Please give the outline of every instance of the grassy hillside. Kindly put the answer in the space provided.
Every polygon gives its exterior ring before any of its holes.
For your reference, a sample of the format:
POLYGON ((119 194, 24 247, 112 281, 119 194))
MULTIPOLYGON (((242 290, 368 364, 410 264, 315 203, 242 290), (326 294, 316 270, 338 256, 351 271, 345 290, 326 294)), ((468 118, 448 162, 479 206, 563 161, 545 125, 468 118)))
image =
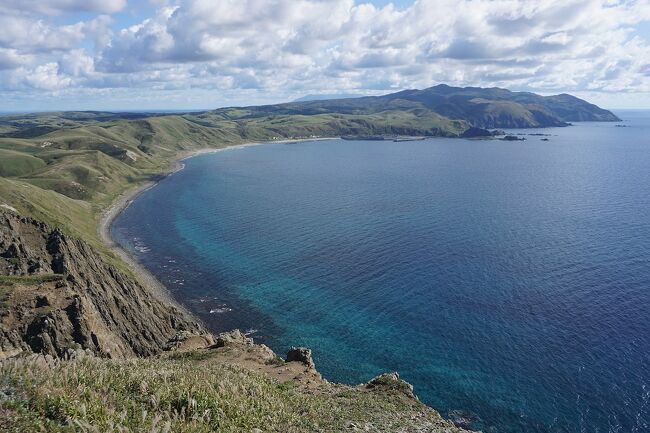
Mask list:
POLYGON ((95 229, 100 214, 119 195, 133 186, 154 178, 168 167, 179 155, 202 148, 219 147, 245 142, 350 135, 414 135, 460 137, 467 132, 477 135, 490 132, 470 127, 482 127, 565 125, 565 120, 616 120, 614 114, 567 94, 549 97, 500 89, 456 88, 442 85, 423 90, 408 90, 384 96, 298 102, 268 106, 227 108, 199 113, 160 115, 142 113, 60 112, 7 116, 0 117, 0 203, 52 224, 60 225, 69 233, 87 240, 113 260, 112 256, 101 243, 95 229))
POLYGON ((406 383, 387 376, 365 386, 352 387, 324 382, 295 363, 288 363, 276 358, 258 364, 254 357, 240 364, 231 362, 233 348, 182 353, 146 359, 114 360, 87 358, 75 361, 47 361, 42 358, 29 361, 0 364, 2 399, 0 403, 0 430, 16 432, 38 431, 57 432, 180 432, 187 433, 228 432, 337 432, 346 431, 460 433, 465 431, 455 427, 415 399, 406 383), (288 377, 285 371, 290 371, 295 378, 288 377))
POLYGON ((0 149, 0 176, 7 177, 26 175, 44 167, 47 164, 43 160, 28 154, 16 151, 0 149))
POLYGON ((422 90, 407 90, 382 96, 327 100, 317 100, 255 107, 215 110, 215 114, 229 116, 233 110, 241 116, 260 117, 271 115, 308 115, 312 116, 327 113, 334 113, 346 115, 368 115, 388 111, 434 114, 447 119, 462 121, 471 126, 483 128, 497 128, 566 126, 569 121, 615 121, 620 120, 612 113, 580 99, 566 94, 546 97, 527 92, 512 92, 506 89, 469 87, 463 88, 440 85, 422 90))
MULTIPOLYGON (((52 257, 67 239, 57 230, 54 245, 28 227, 43 225, 15 217, 5 224, 4 260, 12 270, 19 261, 19 254, 43 253, 32 275, 0 277, 0 317, 8 323, 3 335, 12 341, 24 341, 19 333, 34 327, 37 336, 50 337, 53 322, 66 325, 58 328, 58 337, 79 334, 82 321, 91 330, 129 329, 124 342, 151 334, 150 330, 132 331, 146 326, 120 326, 136 315, 102 317, 106 312, 143 311, 142 301, 149 292, 136 292, 127 266, 102 241, 97 231, 100 216, 120 194, 163 173, 177 157, 198 149, 222 147, 245 142, 350 135, 413 135, 459 137, 468 131, 479 135, 490 132, 475 127, 564 125, 566 120, 615 120, 612 114, 566 94, 548 98, 498 89, 459 89, 440 86, 431 89, 407 91, 381 97, 301 102, 271 106, 228 108, 200 113, 165 115, 92 112, 50 113, 0 117, 0 209, 42 221, 88 243, 100 255, 90 254, 84 243, 71 240, 64 245, 78 245, 71 269, 88 257, 94 258, 82 271, 54 276, 38 269, 54 269, 52 257), (39 249, 17 248, 16 226, 22 225, 39 249), (18 299, 17 294, 26 296, 17 313, 12 317, 10 299, 18 299), (109 286, 130 302, 131 310, 125 309, 126 303, 106 292, 109 286), (113 311, 105 307, 110 301, 116 303, 113 311), (89 316, 89 305, 98 313, 89 316)), ((71 362, 40 357, 0 362, 0 431, 198 432, 219 431, 398 431, 461 432, 413 398, 408 385, 389 376, 364 386, 352 387, 323 382, 315 371, 283 361, 257 346, 266 357, 256 361, 246 348, 234 362, 232 352, 207 350, 143 359, 124 360, 88 358, 71 362)), ((157 325, 176 330, 177 314, 165 312, 157 325)))
POLYGON ((0 202, 50 223, 64 222, 63 227, 73 234, 98 243, 96 233, 91 229, 101 211, 121 193, 133 186, 152 178, 166 169, 178 155, 202 148, 219 147, 246 142, 361 134, 439 135, 458 136, 469 127, 465 122, 450 120, 427 111, 417 110, 389 110, 366 115, 356 114, 277 115, 252 116, 249 109, 228 109, 223 111, 194 114, 158 116, 130 115, 125 119, 108 113, 56 113, 0 118, 0 123, 15 131, 0 138, 0 177, 3 181, 0 191, 0 202), (60 210, 65 199, 73 199, 74 219, 89 222, 82 224, 70 224, 60 210), (39 197, 38 204, 32 203, 30 197, 39 197), (32 136, 38 127, 44 133, 32 136))
POLYGON ((70 233, 91 241, 97 241, 96 230, 97 219, 102 210, 120 194, 134 185, 147 180, 165 169, 181 151, 196 149, 211 144, 218 147, 221 143, 208 137, 193 136, 178 126, 190 123, 178 117, 168 117, 160 121, 154 118, 149 122, 122 120, 95 125, 77 126, 60 129, 29 139, 8 137, 0 138, 0 203, 16 208, 21 212, 55 225, 60 225, 70 233))

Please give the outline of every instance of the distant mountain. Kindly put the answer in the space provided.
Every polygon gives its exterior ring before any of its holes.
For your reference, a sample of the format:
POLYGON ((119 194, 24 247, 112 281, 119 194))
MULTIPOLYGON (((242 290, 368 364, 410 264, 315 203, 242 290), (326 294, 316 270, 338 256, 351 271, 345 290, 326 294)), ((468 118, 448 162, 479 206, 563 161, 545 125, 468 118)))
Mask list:
POLYGON ((371 96, 343 99, 300 101, 283 104, 246 108, 251 110, 251 115, 262 116, 273 114, 292 115, 311 115, 331 113, 363 115, 391 111, 407 111, 417 115, 435 115, 451 120, 466 121, 471 127, 484 128, 520 128, 562 126, 567 126, 568 122, 583 121, 621 121, 613 113, 576 97, 566 94, 543 96, 527 92, 513 92, 502 88, 454 87, 442 84, 422 90, 406 90, 381 96, 371 96))
POLYGON ((355 94, 309 94, 302 97, 296 99, 291 102, 306 102, 310 101, 331 100, 344 99, 357 98, 363 95, 355 94))
MULTIPOLYGON (((118 126, 128 129, 130 138, 141 141, 139 149, 143 152, 150 152, 151 142, 173 135, 175 140, 199 142, 208 145, 215 139, 220 143, 231 142, 345 136, 422 136, 475 137, 492 135, 489 129, 548 127, 566 126, 574 121, 621 121, 613 113, 568 94, 542 96, 526 92, 513 92, 501 88, 454 87, 440 85, 422 90, 406 90, 381 96, 368 96, 349 98, 337 94, 337 99, 312 100, 262 106, 230 107, 202 112, 189 112, 182 114, 147 113, 61 112, 0 116, 0 137, 26 139, 44 137, 51 142, 66 129, 68 137, 75 128, 97 126, 115 131, 118 126)), ((70 147, 106 148, 108 139, 102 132, 101 137, 88 141, 75 141, 70 147)), ((109 154, 124 154, 123 150, 115 150, 111 144, 109 154)), ((122 137, 111 137, 109 141, 120 142, 122 137)), ((90 132, 97 136, 97 129, 90 132)))

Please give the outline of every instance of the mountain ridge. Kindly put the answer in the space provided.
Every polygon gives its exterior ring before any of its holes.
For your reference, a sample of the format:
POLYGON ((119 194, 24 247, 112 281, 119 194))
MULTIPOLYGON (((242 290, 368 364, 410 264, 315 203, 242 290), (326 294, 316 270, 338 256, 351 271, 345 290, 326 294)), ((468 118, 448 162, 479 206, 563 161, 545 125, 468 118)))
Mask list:
MULTIPOLYGON (((312 115, 328 113, 347 114, 375 114, 389 110, 422 111, 431 113, 452 121, 466 121, 471 127, 486 128, 523 128, 568 126, 569 122, 582 121, 621 121, 618 117, 609 111, 574 96, 565 93, 551 96, 543 96, 528 92, 514 92, 503 88, 455 87, 443 84, 423 89, 406 89, 398 92, 377 96, 364 96, 356 98, 342 98, 322 100, 296 101, 286 103, 243 108, 251 110, 253 116, 258 117, 265 114, 312 115)), ((228 109, 212 110, 217 113, 228 109)))
MULTIPOLYGON (((216 403, 241 405, 222 422, 252 429, 280 413, 276 408, 291 404, 275 422, 279 427, 291 419, 308 431, 322 431, 321 409, 346 399, 327 423, 329 431, 357 430, 356 425, 371 425, 375 431, 464 432, 414 398, 410 386, 394 375, 384 375, 356 388, 320 381, 310 362, 280 359, 262 346, 251 345, 239 336, 234 346, 220 343, 200 322, 161 294, 116 253, 96 229, 103 215, 124 193, 157 180, 184 156, 200 151, 253 142, 351 135, 390 135, 468 137, 491 136, 487 127, 567 126, 569 120, 617 120, 614 114, 567 94, 548 97, 496 89, 437 87, 421 90, 409 90, 376 97, 299 102, 259 107, 234 107, 177 114, 88 112, 76 111, 0 116, 0 369, 9 382, 0 384, 0 429, 8 427, 15 431, 69 431, 70 423, 99 422, 102 427, 117 425, 151 432, 160 418, 176 423, 173 431, 203 431, 212 420, 201 417, 201 425, 188 425, 178 414, 194 413, 197 401, 188 397, 200 385, 214 382, 213 375, 200 375, 205 369, 222 374, 215 386, 236 392, 207 390, 199 406, 222 411, 216 403), (161 384, 170 399, 164 410, 150 402, 148 386, 160 377, 160 369, 178 371, 178 382, 161 384), (77 410, 79 396, 77 380, 67 381, 80 366, 87 368, 83 413, 77 410), (266 409, 249 414, 249 408, 259 403, 249 391, 260 387, 270 391, 263 401, 266 409), (106 404, 104 388, 95 384, 102 380, 123 391, 106 404), (122 418, 135 399, 141 403, 134 411, 152 415, 122 418), (34 381, 42 386, 23 386, 34 381), (59 396, 52 400, 49 389, 59 396), (251 415, 242 422, 241 413, 251 415), (233 376, 223 373, 235 368, 233 376)), ((468 425, 462 416, 456 424, 468 425)))
POLYGON ((424 89, 407 89, 379 96, 344 97, 332 99, 315 99, 257 106, 227 107, 212 110, 170 113, 146 112, 69 111, 0 116, 0 137, 29 139, 55 134, 60 130, 95 125, 111 125, 117 122, 143 125, 155 119, 172 120, 178 118, 195 126, 184 128, 201 136, 228 136, 228 140, 249 139, 256 140, 309 138, 315 136, 326 137, 346 135, 406 135, 466 137, 465 132, 472 128, 485 129, 480 135, 473 129, 470 136, 490 135, 488 128, 521 128, 562 127, 578 121, 621 121, 616 115, 587 101, 565 93, 548 96, 543 96, 528 92, 514 92, 503 88, 455 87, 443 84, 424 89), (211 131, 198 131, 196 126, 208 127, 211 131))

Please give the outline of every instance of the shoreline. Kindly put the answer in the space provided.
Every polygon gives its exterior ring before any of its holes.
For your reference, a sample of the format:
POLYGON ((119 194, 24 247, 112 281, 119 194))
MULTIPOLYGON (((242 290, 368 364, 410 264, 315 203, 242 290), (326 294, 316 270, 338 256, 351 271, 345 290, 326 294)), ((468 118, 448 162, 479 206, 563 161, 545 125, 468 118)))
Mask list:
POLYGON ((97 229, 98 234, 102 242, 125 263, 126 263, 134 274, 136 281, 162 300, 182 309, 185 313, 190 314, 195 320, 201 320, 178 300, 173 295, 171 291, 138 260, 135 256, 118 244, 112 236, 111 227, 116 218, 136 200, 139 195, 154 187, 160 182, 175 173, 184 169, 185 165, 182 161, 201 155, 268 144, 283 144, 316 141, 323 141, 339 139, 339 136, 318 138, 292 139, 283 140, 252 142, 237 144, 216 148, 205 148, 182 152, 174 157, 168 168, 164 170, 152 179, 141 184, 137 184, 123 192, 115 199, 111 203, 107 209, 100 213, 97 229))

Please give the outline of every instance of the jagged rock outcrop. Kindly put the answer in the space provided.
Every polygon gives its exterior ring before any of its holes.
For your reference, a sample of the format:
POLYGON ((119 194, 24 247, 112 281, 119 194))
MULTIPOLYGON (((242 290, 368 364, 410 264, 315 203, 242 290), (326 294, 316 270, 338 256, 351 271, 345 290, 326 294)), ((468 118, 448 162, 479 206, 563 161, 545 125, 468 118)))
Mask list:
POLYGON ((61 231, 36 220, 6 212, 0 212, 0 359, 28 351, 64 358, 71 350, 85 349, 98 356, 111 357, 148 356, 176 346, 192 336, 199 336, 206 345, 213 342, 197 321, 182 309, 167 302, 126 274, 107 264, 97 252, 86 242, 68 236, 61 231))
POLYGON ((299 362, 305 365, 309 369, 315 369, 315 364, 312 357, 312 350, 304 347, 292 347, 288 352, 286 358, 286 362, 299 362))
POLYGON ((247 336, 238 329, 229 331, 221 333, 216 336, 214 344, 204 348, 209 351, 219 350, 223 350, 236 358, 238 353, 240 357, 238 363, 242 365, 247 364, 252 360, 257 360, 263 362, 274 362, 280 360, 272 350, 267 346, 263 344, 256 344, 253 339, 247 336))
POLYGON ((254 344, 253 339, 248 337, 238 329, 236 329, 231 331, 222 333, 217 336, 216 341, 214 345, 215 348, 226 347, 232 345, 252 346, 254 344))
POLYGON ((410 398, 416 398, 413 392, 413 386, 400 378, 397 372, 391 373, 384 373, 372 379, 366 384, 366 388, 372 390, 391 391, 395 391, 403 394, 410 398))

